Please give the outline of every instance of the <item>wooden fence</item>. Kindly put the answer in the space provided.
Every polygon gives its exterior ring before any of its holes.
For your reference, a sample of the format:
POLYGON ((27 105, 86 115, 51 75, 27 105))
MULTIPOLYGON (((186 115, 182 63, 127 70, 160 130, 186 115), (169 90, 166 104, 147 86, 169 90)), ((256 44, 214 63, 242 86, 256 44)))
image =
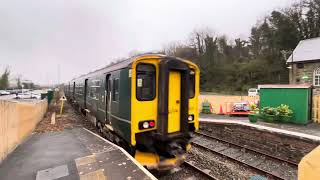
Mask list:
POLYGON ((313 96, 313 100, 312 115, 312 120, 317 123, 320 123, 320 96, 313 96))

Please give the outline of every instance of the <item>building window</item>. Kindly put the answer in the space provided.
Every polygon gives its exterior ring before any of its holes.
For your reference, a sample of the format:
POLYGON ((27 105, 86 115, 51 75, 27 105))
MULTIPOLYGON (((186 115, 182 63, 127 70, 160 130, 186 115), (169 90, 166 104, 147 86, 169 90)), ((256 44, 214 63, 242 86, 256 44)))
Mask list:
POLYGON ((314 72, 314 86, 320 86, 320 68, 317 68, 314 72))
POLYGON ((302 63, 298 63, 297 66, 298 69, 303 69, 304 68, 304 64, 302 63))

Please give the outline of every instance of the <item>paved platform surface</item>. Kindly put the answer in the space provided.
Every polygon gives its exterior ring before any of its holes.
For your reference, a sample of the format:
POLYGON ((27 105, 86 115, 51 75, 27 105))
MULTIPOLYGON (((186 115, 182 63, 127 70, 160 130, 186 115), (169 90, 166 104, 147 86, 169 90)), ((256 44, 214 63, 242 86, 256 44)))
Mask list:
POLYGON ((79 179, 84 180, 89 180, 93 179, 102 180, 119 180, 124 179, 128 180, 135 179, 156 179, 150 173, 139 164, 127 153, 122 149, 115 145, 105 140, 93 133, 83 128, 67 129, 60 132, 51 132, 40 134, 33 134, 24 142, 17 147, 14 152, 9 155, 0 165, 0 180, 51 180, 55 179, 60 180, 75 180, 79 179))
POLYGON ((205 122, 226 123, 239 124, 247 126, 249 126, 260 129, 263 129, 280 133, 301 137, 318 141, 320 141, 320 124, 310 123, 312 124, 304 125, 286 124, 274 123, 260 122, 254 123, 250 123, 247 117, 230 117, 226 116, 206 115, 201 115, 199 119, 200 121, 205 122))

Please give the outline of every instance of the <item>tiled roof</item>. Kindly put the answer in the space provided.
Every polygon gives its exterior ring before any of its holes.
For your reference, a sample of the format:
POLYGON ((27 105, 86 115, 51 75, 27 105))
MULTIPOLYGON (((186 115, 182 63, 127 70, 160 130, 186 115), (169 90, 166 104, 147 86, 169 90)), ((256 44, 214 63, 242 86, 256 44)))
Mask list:
POLYGON ((320 60, 320 37, 317 38, 309 39, 308 39, 300 41, 299 43, 293 52, 293 57, 292 55, 288 58, 287 63, 296 62, 309 61, 320 60))

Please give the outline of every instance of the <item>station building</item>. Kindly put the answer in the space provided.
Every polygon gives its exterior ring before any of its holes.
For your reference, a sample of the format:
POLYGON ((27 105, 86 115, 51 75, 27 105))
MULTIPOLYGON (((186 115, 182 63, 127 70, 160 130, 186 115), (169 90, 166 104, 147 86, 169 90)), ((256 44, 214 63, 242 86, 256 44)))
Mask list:
POLYGON ((320 119, 320 79, 320 37, 317 38, 307 39, 299 42, 299 43, 290 56, 287 60, 287 64, 289 65, 289 80, 290 84, 308 84, 312 86, 312 101, 313 119, 320 119))

